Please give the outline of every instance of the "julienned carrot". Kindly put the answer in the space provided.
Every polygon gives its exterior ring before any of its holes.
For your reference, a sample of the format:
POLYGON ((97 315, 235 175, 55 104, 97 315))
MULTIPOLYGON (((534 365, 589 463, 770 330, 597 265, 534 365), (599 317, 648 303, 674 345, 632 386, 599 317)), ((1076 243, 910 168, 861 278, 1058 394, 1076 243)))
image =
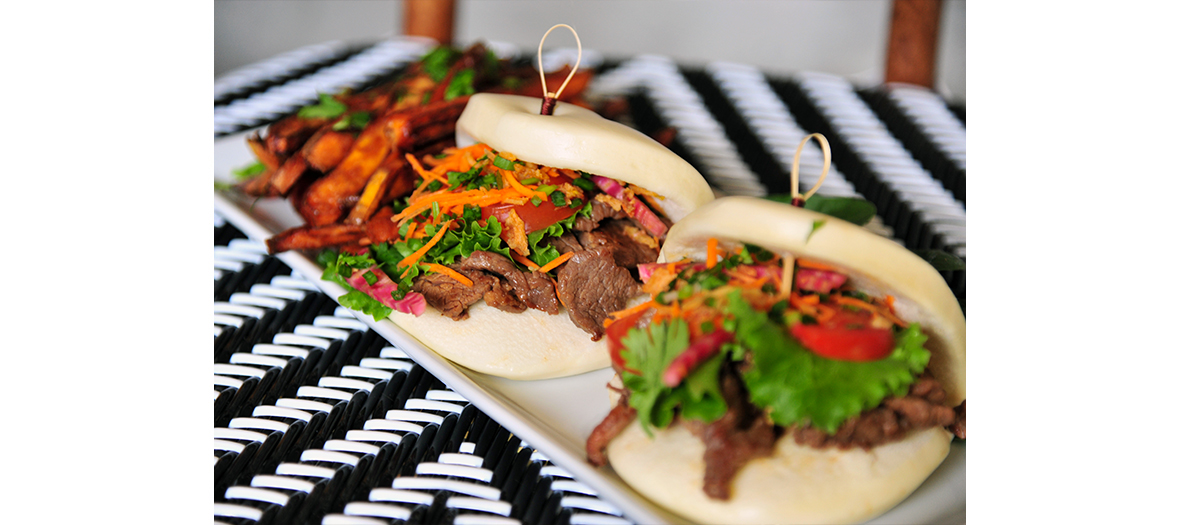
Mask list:
POLYGON ((544 200, 546 200, 548 196, 541 192, 531 190, 522 185, 516 178, 513 171, 495 167, 501 172, 502 176, 509 186, 516 190, 528 198, 539 197, 544 200))
POLYGON ((836 303, 840 305, 854 306, 865 309, 878 314, 895 324, 901 326, 905 326, 903 322, 887 309, 883 308, 877 306, 855 298, 838 295, 834 295, 833 298, 836 303))
POLYGON ((652 299, 645 302, 623 310, 611 313, 605 321, 612 324, 615 320, 622 319, 638 312, 642 311, 657 305, 652 299))
POLYGON ((510 252, 513 259, 519 263, 531 269, 538 269, 541 267, 539 265, 526 257, 519 254, 515 252, 510 252))
POLYGON ((435 198, 430 198, 426 196, 411 204, 401 212, 390 218, 392 220, 399 223, 405 219, 413 217, 426 210, 432 208, 434 203, 438 203, 440 207, 446 204, 454 204, 479 197, 500 199, 502 194, 495 193, 483 190, 470 190, 462 192, 438 192, 442 195, 434 194, 427 195, 439 195, 435 198))
POLYGON ((555 268, 565 262, 573 256, 573 252, 568 252, 561 255, 556 258, 538 269, 536 270, 539 272, 545 273, 555 268))
POLYGON ((412 238, 418 224, 417 222, 410 222, 405 235, 403 238, 407 240, 412 238))
POLYGON ((718 243, 717 238, 710 237, 707 241, 706 268, 710 269, 714 268, 717 263, 718 249, 717 251, 718 243))
POLYGON ((839 272, 840 270, 834 267, 812 260, 802 258, 798 258, 795 263, 801 268, 829 271, 834 271, 839 272))
POLYGON ((414 155, 410 154, 406 154, 405 156, 407 160, 416 173, 423 179, 423 186, 434 180, 437 180, 446 185, 447 181, 445 177, 436 172, 425 169, 414 155))
POLYGON ((408 256, 398 263, 397 267, 408 267, 414 264, 424 256, 433 246, 437 244, 448 230, 449 226, 453 220, 448 220, 440 226, 436 233, 425 245, 408 256))
POLYGON ((427 263, 422 264, 431 272, 442 273, 456 280, 465 286, 470 287, 474 284, 472 280, 458 272, 441 264, 427 263))

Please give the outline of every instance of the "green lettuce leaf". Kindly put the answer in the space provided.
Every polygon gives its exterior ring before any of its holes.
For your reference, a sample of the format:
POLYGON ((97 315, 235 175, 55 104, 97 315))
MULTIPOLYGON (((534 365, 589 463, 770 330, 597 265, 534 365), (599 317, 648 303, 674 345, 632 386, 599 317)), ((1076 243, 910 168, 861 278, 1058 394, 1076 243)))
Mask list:
MULTIPOLYGON (((333 282, 343 287, 348 292, 336 299, 344 307, 370 315, 378 321, 386 318, 392 313, 392 309, 382 304, 377 300, 349 285, 345 280, 346 276, 351 275, 354 269, 364 269, 379 263, 367 253, 358 255, 354 255, 342 252, 338 254, 332 250, 326 250, 317 255, 317 262, 325 268, 320 278, 327 281, 333 282)), ((399 282, 399 292, 402 297, 394 297, 398 299, 403 298, 406 290, 399 282)))
POLYGON ((896 338, 897 344, 892 354, 884 359, 868 362, 851 362, 823 358, 807 350, 768 318, 767 314, 753 309, 736 291, 729 298, 729 310, 736 318, 735 340, 751 354, 751 365, 743 377, 753 403, 757 406, 769 409, 769 416, 777 425, 810 424, 828 433, 834 433, 847 419, 879 404, 885 397, 905 395, 915 376, 924 370, 931 355, 923 346, 926 338, 916 323, 909 326, 896 338))

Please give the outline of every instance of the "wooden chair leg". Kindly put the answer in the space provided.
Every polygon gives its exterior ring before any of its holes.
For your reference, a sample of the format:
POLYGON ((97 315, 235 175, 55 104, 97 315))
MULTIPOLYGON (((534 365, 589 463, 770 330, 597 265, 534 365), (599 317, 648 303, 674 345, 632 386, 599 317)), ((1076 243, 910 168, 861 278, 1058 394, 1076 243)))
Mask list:
POLYGON ((442 44, 451 44, 453 39, 455 0, 403 0, 403 34, 410 36, 422 36, 431 38, 442 44))
POLYGON ((938 36, 942 6, 942 0, 893 0, 892 16, 885 71, 885 82, 900 82, 933 88, 937 52, 938 36))

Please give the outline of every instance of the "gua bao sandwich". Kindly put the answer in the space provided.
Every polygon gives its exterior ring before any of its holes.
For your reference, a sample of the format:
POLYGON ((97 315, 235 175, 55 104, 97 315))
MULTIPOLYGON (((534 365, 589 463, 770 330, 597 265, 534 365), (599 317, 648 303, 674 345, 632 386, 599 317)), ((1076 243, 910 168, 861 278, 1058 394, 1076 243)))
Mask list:
POLYGON ((456 125, 456 146, 434 156, 407 157, 416 174, 412 190, 380 219, 386 241, 359 250, 331 252, 319 259, 326 277, 350 288, 340 304, 392 321, 445 358, 476 371, 514 379, 535 379, 566 376, 609 366, 604 323, 608 315, 642 293, 637 277, 639 265, 654 262, 669 226, 714 197, 706 182, 692 166, 646 135, 572 104, 558 103, 549 115, 539 114, 542 98, 483 93, 472 95, 456 125))
POLYGON ((892 508, 916 489, 945 459, 954 433, 965 438, 965 319, 958 302, 937 271, 905 248, 848 222, 794 206, 755 198, 723 197, 701 207, 670 229, 658 263, 639 266, 651 300, 614 314, 607 330, 613 363, 621 382, 618 403, 589 437, 586 450, 592 464, 610 464, 622 479, 644 496, 691 520, 707 523, 847 523, 868 520, 892 508))

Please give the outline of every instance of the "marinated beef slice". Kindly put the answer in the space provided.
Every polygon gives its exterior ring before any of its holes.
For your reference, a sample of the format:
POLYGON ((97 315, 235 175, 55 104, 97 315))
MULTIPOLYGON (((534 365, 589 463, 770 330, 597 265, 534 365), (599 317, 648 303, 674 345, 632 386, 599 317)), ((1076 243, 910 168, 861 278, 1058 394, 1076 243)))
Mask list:
POLYGON ((658 247, 653 240, 651 245, 642 243, 633 236, 638 235, 646 235, 629 220, 625 221, 609 220, 603 222, 598 229, 588 232, 578 232, 577 237, 579 242, 584 249, 598 252, 605 255, 609 254, 619 266, 630 269, 635 269, 640 264, 656 261, 658 254, 658 247))
POLYGON ((537 309, 553 315, 564 305, 572 322, 597 341, 605 334, 604 322, 610 313, 624 309, 631 298, 641 294, 641 285, 635 278, 637 265, 656 261, 658 250, 633 221, 614 219, 613 211, 607 204, 591 204, 598 212, 592 214, 595 230, 568 232, 559 237, 549 237, 544 241, 562 253, 573 253, 572 257, 558 268, 556 282, 546 273, 521 270, 508 258, 492 252, 478 251, 448 267, 472 279, 475 285, 470 288, 445 275, 434 273, 423 275, 415 281, 414 290, 423 294, 428 304, 454 320, 466 319, 468 307, 480 299, 503 311, 520 312, 527 308, 537 309))
POLYGON ((505 279, 509 285, 508 290, 513 292, 527 307, 537 309, 555 316, 559 311, 560 305, 552 279, 543 273, 521 271, 510 259, 501 255, 484 251, 474 251, 471 256, 464 259, 452 267, 460 272, 482 271, 497 275, 505 279))
MULTIPOLYGON (((943 405, 946 393, 936 379, 928 375, 923 375, 917 379, 906 396, 885 399, 880 406, 866 411, 849 419, 832 435, 811 427, 796 428, 793 433, 797 443, 818 448, 836 447, 845 450, 857 447, 868 450, 875 446, 904 438, 908 432, 933 427, 950 427, 956 425, 956 409, 943 405)), ((962 429, 961 437, 965 438, 965 409, 962 420, 957 423, 962 429)))
POLYGON ((423 295, 428 305, 440 311, 441 314, 455 320, 462 320, 468 317, 468 307, 483 298, 485 294, 492 288, 492 283, 497 279, 480 272, 472 272, 463 274, 473 281, 473 286, 467 286, 447 275, 440 273, 430 273, 419 276, 414 282, 413 290, 423 295))
POLYGON ((716 421, 706 424, 699 421, 682 421, 688 429, 700 438, 705 445, 705 456, 704 491, 711 499, 728 500, 731 495, 732 479, 742 467, 752 459, 771 456, 779 434, 773 424, 750 401, 741 379, 730 367, 723 371, 720 380, 721 391, 728 408, 727 412, 716 421))
POLYGON ((581 232, 586 232, 594 230, 598 228, 599 223, 605 219, 613 219, 622 220, 628 218, 625 212, 621 207, 616 209, 599 198, 591 199, 591 211, 589 216, 580 216, 574 221, 573 230, 581 232))
POLYGON ((557 282, 557 292, 568 311, 570 319, 577 326, 591 335, 593 341, 599 341, 605 332, 604 321, 610 313, 624 309, 629 299, 641 293, 641 288, 628 269, 618 266, 611 255, 589 250, 575 251, 571 258, 558 269, 557 282))
POLYGON ((520 271, 510 260, 498 254, 482 251, 475 251, 468 257, 449 267, 474 281, 473 286, 469 287, 444 274, 430 273, 419 277, 414 283, 414 290, 423 294, 428 304, 456 321, 468 318, 468 307, 481 299, 494 307, 508 312, 519 313, 529 308, 535 308, 551 314, 558 314, 560 305, 552 279, 544 274, 520 271))

